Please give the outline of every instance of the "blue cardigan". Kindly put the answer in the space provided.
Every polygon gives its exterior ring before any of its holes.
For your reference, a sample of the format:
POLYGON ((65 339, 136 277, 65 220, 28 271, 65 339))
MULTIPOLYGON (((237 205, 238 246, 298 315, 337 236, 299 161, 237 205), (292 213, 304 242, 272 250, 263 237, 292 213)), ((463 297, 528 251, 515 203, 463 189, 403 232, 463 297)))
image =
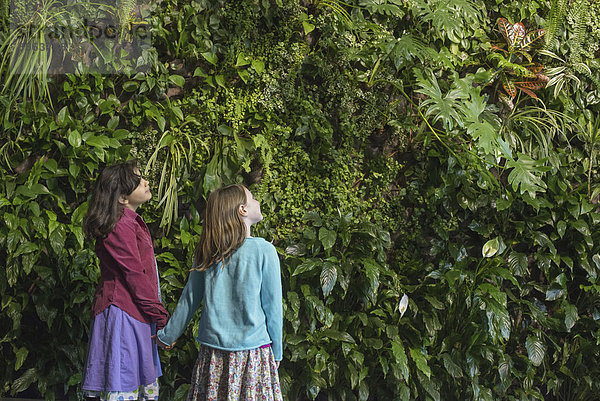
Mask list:
POLYGON ((279 259, 274 246, 261 238, 250 237, 233 253, 228 263, 221 263, 214 265, 205 271, 192 271, 174 313, 166 326, 156 334, 161 343, 170 345, 180 336, 187 326, 202 302, 203 304, 197 339, 200 343, 213 348, 230 351, 250 350, 271 343, 275 359, 279 362, 282 358, 282 334, 283 318, 281 276, 279 259))

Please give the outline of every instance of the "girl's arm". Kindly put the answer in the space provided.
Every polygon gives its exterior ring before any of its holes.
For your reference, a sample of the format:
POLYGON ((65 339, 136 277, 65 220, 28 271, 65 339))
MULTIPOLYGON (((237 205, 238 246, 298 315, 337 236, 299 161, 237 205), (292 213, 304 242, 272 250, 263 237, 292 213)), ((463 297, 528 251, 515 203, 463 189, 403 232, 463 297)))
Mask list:
POLYGON ((157 332, 157 339, 164 344, 171 345, 176 341, 183 332, 191 320, 200 305, 204 295, 204 272, 196 271, 191 271, 189 276, 188 281, 178 302, 176 309, 168 323, 163 329, 157 332))
POLYGON ((157 328, 162 328, 166 323, 169 317, 168 313, 162 304, 158 299, 157 289, 154 284, 149 279, 144 269, 156 269, 155 265, 149 266, 144 266, 142 262, 137 242, 136 226, 125 222, 116 226, 114 230, 103 240, 105 248, 108 252, 120 266, 123 272, 126 286, 134 302, 152 321, 157 323, 157 328))
POLYGON ((262 275, 261 294, 260 292, 262 307, 266 316, 266 323, 268 332, 272 342, 272 348, 276 362, 282 360, 283 344, 282 338, 283 316, 282 293, 280 264, 276 249, 273 245, 269 244, 269 246, 266 252, 262 275))

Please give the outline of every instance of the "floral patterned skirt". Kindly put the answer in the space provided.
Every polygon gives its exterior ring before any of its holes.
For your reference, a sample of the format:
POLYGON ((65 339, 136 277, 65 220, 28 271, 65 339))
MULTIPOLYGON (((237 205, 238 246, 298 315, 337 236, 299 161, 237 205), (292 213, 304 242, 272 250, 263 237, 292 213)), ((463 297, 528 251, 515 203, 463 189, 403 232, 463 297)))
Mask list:
POLYGON ((192 381, 187 401, 240 401, 247 400, 282 401, 279 380, 274 358, 270 347, 241 351, 226 351, 214 349, 202 344, 192 376, 192 381))

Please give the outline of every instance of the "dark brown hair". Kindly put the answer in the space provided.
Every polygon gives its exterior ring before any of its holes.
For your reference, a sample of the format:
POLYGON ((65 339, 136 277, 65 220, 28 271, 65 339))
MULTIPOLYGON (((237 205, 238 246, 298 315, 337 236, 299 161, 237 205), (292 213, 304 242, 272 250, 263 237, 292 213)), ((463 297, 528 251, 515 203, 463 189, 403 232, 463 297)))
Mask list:
POLYGON ((87 237, 93 239, 104 238, 112 231, 122 215, 124 206, 119 203, 118 198, 122 195, 130 195, 138 186, 142 177, 134 172, 137 167, 136 161, 128 161, 126 162, 105 167, 99 176, 96 182, 94 193, 90 202, 83 226, 84 231, 87 237))
POLYGON ((226 261, 243 243, 247 233, 247 228, 239 212, 239 206, 247 203, 245 187, 239 184, 235 184, 212 191, 206 204, 204 224, 200 239, 194 255, 195 265, 193 270, 206 270, 216 263, 226 261))

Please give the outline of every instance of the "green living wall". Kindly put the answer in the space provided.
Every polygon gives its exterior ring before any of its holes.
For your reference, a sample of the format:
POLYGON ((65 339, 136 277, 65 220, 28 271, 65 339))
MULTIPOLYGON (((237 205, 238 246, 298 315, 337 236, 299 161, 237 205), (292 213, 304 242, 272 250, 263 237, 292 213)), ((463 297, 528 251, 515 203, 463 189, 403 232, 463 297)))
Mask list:
MULTIPOLYGON (((600 389, 600 235, 598 231, 600 107, 600 4, 593 0, 349 0, 166 0, 144 4, 128 1, 111 3, 1 1, 0 124, 0 262, 0 396, 82 399, 79 388, 86 347, 91 302, 99 272, 92 244, 84 239, 81 224, 97 172, 107 164, 134 156, 154 189, 154 199, 140 209, 153 234, 165 303, 172 312, 186 280, 194 246, 202 227, 200 216, 207 192, 224 184, 244 182, 261 202, 265 218, 253 234, 274 242, 281 256, 284 293, 284 359, 279 370, 285 400, 597 400, 600 389), (84 13, 115 21, 116 39, 96 46, 83 39, 67 41, 52 54, 40 45, 54 24, 77 24, 84 13), (153 34, 134 61, 125 56, 133 51, 128 33, 140 25, 153 34), (48 61, 58 58, 74 70, 64 74, 48 61), (21 51, 25 43, 38 43, 37 50, 21 51)), ((162 353, 161 399, 184 400, 197 352, 192 324, 173 350, 162 353)))

